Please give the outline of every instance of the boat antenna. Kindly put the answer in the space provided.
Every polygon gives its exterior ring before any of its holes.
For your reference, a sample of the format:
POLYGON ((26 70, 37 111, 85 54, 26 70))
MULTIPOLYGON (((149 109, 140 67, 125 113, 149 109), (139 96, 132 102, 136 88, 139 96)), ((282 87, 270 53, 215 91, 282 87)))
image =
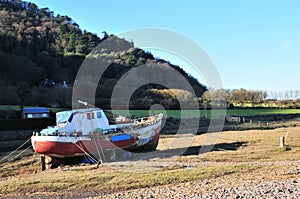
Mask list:
MULTIPOLYGON (((87 107, 87 106, 95 108, 97 108, 97 107, 87 103, 88 102, 86 102, 79 100, 78 99, 78 103, 82 104, 87 107)), ((114 117, 118 117, 119 115, 113 113, 113 112, 106 110, 103 109, 104 112, 110 114, 114 117)))
POLYGON ((78 103, 82 104, 87 107, 87 106, 95 108, 96 107, 92 105, 87 103, 88 102, 86 102, 79 100, 78 99, 78 103))

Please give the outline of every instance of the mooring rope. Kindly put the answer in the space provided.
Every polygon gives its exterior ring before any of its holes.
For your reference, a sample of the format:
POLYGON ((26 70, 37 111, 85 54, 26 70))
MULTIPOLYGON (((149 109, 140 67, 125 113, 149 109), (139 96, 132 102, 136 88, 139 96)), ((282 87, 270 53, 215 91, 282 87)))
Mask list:
MULTIPOLYGON (((31 140, 31 138, 30 138, 26 141, 16 149, 0 160, 0 164, 1 162, 2 161, 6 159, 10 156, 16 152, 31 140)), ((25 149, 27 149, 31 147, 31 144, 30 146, 25 149)), ((25 153, 23 152, 25 151, 21 152, 21 155, 23 153, 25 153)), ((18 157, 20 154, 18 155, 16 156, 18 157)))
POLYGON ((97 137, 97 140, 99 144, 101 151, 101 152, 103 156, 104 162, 107 162, 106 159, 103 148, 102 149, 101 141, 99 136, 95 136, 97 137))
POLYGON ((35 159, 37 153, 34 151, 34 152, 31 163, 30 164, 30 168, 32 166, 35 159))
POLYGON ((8 161, 8 162, 14 160, 15 159, 25 152, 30 148, 33 147, 31 145, 29 146, 20 153, 8 161))
MULTIPOLYGON (((77 140, 75 138, 73 144, 75 144, 75 146, 79 148, 83 153, 94 161, 96 162, 98 161, 87 152, 85 150, 83 147, 76 143, 77 140)), ((67 137, 72 139, 74 137, 72 137, 68 135, 66 135, 67 137)))

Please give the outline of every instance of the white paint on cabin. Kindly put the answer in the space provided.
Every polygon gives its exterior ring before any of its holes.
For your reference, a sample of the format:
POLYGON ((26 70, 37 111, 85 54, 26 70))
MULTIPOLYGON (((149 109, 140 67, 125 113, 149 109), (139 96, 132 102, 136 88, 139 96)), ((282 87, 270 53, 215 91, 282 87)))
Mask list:
POLYGON ((100 128, 104 130, 110 128, 108 120, 102 109, 98 109, 95 108, 91 109, 83 109, 67 111, 57 113, 57 124, 58 128, 58 132, 65 132, 69 134, 73 133, 77 131, 82 132, 83 135, 89 135, 91 131, 92 132, 96 130, 98 128, 100 128))

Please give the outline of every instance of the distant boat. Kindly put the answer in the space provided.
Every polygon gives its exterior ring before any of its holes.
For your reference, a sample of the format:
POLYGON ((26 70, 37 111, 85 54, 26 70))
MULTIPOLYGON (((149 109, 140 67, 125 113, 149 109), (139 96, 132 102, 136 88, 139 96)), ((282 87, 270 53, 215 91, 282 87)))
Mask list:
POLYGON ((158 145, 162 121, 163 114, 156 115, 132 120, 125 117, 120 116, 116 118, 115 122, 109 122, 103 110, 99 108, 88 108, 84 109, 80 109, 60 112, 56 113, 56 126, 51 126, 39 132, 35 132, 31 138, 32 145, 37 154, 42 154, 46 159, 46 163, 50 164, 54 167, 72 160, 79 160, 86 156, 92 157, 97 160, 104 158, 105 152, 117 149, 123 149, 127 151, 148 151, 155 150, 158 145))

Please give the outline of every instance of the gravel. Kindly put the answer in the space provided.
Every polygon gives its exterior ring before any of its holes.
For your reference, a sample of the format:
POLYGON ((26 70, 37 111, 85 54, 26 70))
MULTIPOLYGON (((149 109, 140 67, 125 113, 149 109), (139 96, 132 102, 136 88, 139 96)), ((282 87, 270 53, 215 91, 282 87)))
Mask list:
POLYGON ((97 198, 139 198, 143 199, 150 198, 164 198, 177 199, 200 198, 243 198, 288 198, 290 199, 295 198, 300 198, 300 192, 299 188, 300 184, 300 178, 295 178, 293 179, 278 181, 263 182, 256 185, 251 185, 251 182, 246 182, 241 185, 233 187, 226 187, 229 185, 225 182, 220 182, 217 186, 213 186, 208 180, 191 182, 174 185, 161 186, 148 188, 139 189, 131 190, 110 194, 100 194, 97 198))

